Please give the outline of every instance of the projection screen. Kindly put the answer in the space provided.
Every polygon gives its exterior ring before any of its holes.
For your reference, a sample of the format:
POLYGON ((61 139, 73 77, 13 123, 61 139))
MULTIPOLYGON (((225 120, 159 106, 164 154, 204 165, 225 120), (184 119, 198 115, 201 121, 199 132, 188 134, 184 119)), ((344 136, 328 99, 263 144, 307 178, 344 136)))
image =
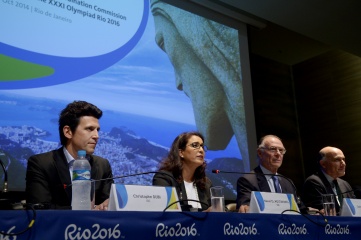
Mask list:
MULTIPOLYGON (((173 140, 177 135, 185 131, 198 130, 205 136, 205 143, 209 150, 206 154, 207 175, 215 185, 225 186, 226 199, 235 199, 237 174, 212 174, 211 169, 240 172, 248 172, 253 165, 254 129, 246 25, 237 21, 233 26, 226 25, 206 11, 190 12, 162 1, 136 0, 57 0, 0 0, 1 29, 0 40, 0 157, 8 172, 9 191, 24 191, 27 159, 32 155, 60 148, 57 122, 60 111, 69 103, 75 100, 86 100, 96 105, 105 112, 100 120, 101 128, 100 138, 95 153, 110 160, 114 176, 124 176, 137 173, 157 170, 160 162, 166 155, 173 140)), ((153 174, 146 174, 141 176, 118 178, 117 183, 151 185, 153 174)), ((5 178, 0 169, 0 177, 5 178)))

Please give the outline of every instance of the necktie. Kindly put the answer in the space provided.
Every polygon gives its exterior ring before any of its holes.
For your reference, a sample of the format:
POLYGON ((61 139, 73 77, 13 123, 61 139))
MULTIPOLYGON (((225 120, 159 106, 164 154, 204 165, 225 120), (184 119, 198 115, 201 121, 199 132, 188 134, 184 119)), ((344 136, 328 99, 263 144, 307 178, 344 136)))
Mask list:
POLYGON ((337 197, 339 202, 340 207, 341 206, 343 201, 343 195, 338 184, 337 179, 335 179, 334 181, 333 179, 333 183, 335 187, 337 193, 337 197))
POLYGON ((272 176, 272 177, 274 184, 276 193, 282 193, 280 186, 279 181, 277 176, 272 176))

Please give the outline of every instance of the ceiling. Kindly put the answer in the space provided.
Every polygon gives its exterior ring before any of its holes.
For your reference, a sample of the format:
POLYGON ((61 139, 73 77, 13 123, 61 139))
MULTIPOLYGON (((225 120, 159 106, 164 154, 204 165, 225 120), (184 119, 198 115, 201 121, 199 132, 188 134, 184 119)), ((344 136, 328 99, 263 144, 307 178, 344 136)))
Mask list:
POLYGON ((361 0, 250 0, 191 0, 207 7, 216 6, 215 9, 225 9, 236 16, 245 16, 249 19, 253 19, 260 24, 253 24, 251 20, 248 24, 255 26, 250 28, 249 35, 251 52, 283 63, 292 65, 308 59, 319 54, 332 49, 337 49, 345 51, 361 57, 361 0))

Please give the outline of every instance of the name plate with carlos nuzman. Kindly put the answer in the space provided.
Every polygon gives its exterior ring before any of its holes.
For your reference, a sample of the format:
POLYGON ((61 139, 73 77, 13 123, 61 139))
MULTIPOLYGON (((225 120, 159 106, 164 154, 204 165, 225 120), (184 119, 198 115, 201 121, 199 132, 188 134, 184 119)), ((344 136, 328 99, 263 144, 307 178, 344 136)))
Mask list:
POLYGON ((173 187, 152 186, 134 185, 112 184, 110 193, 108 210, 113 211, 163 211, 167 208, 166 212, 167 211, 181 211, 180 203, 178 201, 178 196, 175 188, 173 187), (170 205, 171 205, 168 209, 167 207, 170 205))
POLYGON ((293 194, 279 193, 262 192, 252 191, 251 196, 250 206, 249 213, 268 213, 281 214, 285 210, 294 210, 292 211, 286 211, 285 214, 298 214, 294 211, 300 212, 298 206, 294 198, 293 194))

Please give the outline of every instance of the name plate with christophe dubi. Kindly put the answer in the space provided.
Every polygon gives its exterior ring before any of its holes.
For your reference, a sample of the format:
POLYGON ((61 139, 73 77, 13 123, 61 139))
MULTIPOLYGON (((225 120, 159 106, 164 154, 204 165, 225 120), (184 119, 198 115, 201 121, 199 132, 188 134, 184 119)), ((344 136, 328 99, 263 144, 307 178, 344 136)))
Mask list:
POLYGON ((251 198, 249 212, 252 213, 269 213, 280 214, 286 210, 292 210, 283 213, 290 214, 298 214, 295 211, 299 212, 299 209, 293 194, 280 193, 260 192, 253 191, 251 194, 251 198))
POLYGON ((174 187, 149 186, 135 185, 112 184, 109 200, 109 205, 108 210, 115 211, 164 211, 167 207, 167 211, 181 211, 181 209, 177 193, 174 187))
POLYGON ((343 216, 361 217, 361 199, 356 199, 344 198, 340 215, 343 216))

